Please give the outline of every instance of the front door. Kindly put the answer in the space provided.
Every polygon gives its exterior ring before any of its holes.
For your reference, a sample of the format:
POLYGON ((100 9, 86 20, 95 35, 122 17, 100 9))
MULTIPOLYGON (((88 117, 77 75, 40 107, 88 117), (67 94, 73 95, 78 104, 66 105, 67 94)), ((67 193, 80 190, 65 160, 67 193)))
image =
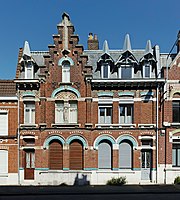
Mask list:
POLYGON ((34 150, 27 150, 29 151, 25 151, 25 164, 24 175, 24 179, 30 180, 34 179, 34 175, 35 161, 35 154, 34 150))
POLYGON ((151 150, 142 150, 141 155, 141 179, 144 180, 151 180, 151 176, 152 164, 152 154, 151 150))

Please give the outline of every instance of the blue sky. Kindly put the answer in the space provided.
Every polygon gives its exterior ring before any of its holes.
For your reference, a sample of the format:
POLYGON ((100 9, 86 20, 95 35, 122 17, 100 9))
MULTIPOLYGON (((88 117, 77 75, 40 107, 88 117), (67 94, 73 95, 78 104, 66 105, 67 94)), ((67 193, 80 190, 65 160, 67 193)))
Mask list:
POLYGON ((89 32, 97 34, 100 42, 100 47, 101 49, 104 39, 108 40, 110 49, 122 49, 124 38, 126 33, 130 34, 132 48, 137 49, 145 48, 147 39, 151 39, 152 45, 160 44, 160 52, 169 52, 177 37, 177 34, 180 28, 180 13, 179 9, 180 5, 180 0, 1 0, 0 13, 0 79, 14 79, 16 68, 19 48, 23 46, 25 39, 30 43, 31 50, 48 50, 48 44, 53 44, 52 35, 57 33, 56 25, 61 21, 63 12, 67 12, 70 16, 71 20, 75 27, 75 33, 79 35, 80 39, 79 43, 84 45, 85 49, 87 48, 87 40, 89 32))

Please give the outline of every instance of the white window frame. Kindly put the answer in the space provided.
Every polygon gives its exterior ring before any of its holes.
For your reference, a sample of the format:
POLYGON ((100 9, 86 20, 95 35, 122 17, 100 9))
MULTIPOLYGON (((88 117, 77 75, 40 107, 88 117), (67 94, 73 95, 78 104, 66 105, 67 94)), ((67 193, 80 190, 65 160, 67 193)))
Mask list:
POLYGON ((99 104, 98 107, 98 124, 113 124, 112 123, 113 109, 112 104, 107 105, 109 104, 99 104), (101 122, 100 109, 103 108, 105 109, 104 122, 101 122), (111 122, 109 123, 107 113, 107 108, 111 108, 111 122))
POLYGON ((119 124, 129 124, 133 124, 134 118, 134 104, 132 103, 127 102, 129 103, 121 103, 120 101, 119 106, 119 124), (121 118, 121 110, 120 110, 122 106, 125 107, 125 113, 124 120, 122 123, 121 118), (127 106, 131 106, 131 122, 129 123, 128 118, 127 111, 128 113, 127 108, 127 106))
POLYGON ((106 79, 110 77, 110 67, 109 63, 103 63, 101 66, 101 77, 102 79, 106 79), (108 72, 107 77, 103 76, 105 75, 104 70, 105 65, 107 68, 108 72))
POLYGON ((64 62, 63 60, 62 67, 62 82, 65 83, 69 83, 70 81, 70 62, 65 60, 64 62))
POLYGON ((4 110, 0 110, 0 121, 1 119, 0 124, 1 124, 0 127, 0 136, 8 136, 8 111, 4 110))
POLYGON ((35 102, 34 101, 26 101, 26 102, 24 102, 24 124, 35 124, 35 102), (29 114, 28 119, 26 114, 28 114, 27 112, 29 112, 29 114), (28 107, 28 105, 33 105, 32 107, 28 107), (28 120, 29 117, 29 120, 28 120))
POLYGON ((33 79, 34 77, 34 69, 33 62, 31 61, 27 61, 27 64, 25 66, 25 79, 33 79), (31 69, 31 72, 28 73, 28 70, 31 69), (30 77, 29 75, 30 73, 30 77))
POLYGON ((152 69, 152 65, 149 64, 151 63, 145 63, 143 66, 143 78, 151 78, 152 74, 151 75, 152 69), (149 68, 149 76, 146 76, 146 70, 145 72, 147 65, 149 68))
POLYGON ((8 151, 6 150, 0 150, 0 161, 1 159, 0 166, 0 176, 5 176, 3 175, 7 176, 8 174, 8 151))
MULTIPOLYGON (((130 79, 134 78, 134 66, 130 65, 121 65, 118 69, 119 78, 122 78, 122 69, 126 67, 132 68, 131 69, 131 75, 130 79)), ((127 80, 129 79, 125 79, 123 80, 127 80)))

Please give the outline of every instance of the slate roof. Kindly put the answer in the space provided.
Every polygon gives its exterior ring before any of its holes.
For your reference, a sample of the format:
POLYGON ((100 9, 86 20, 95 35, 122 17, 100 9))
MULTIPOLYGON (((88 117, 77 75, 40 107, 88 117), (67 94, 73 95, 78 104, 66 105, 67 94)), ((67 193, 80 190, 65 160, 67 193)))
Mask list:
POLYGON ((16 85, 13 80, 0 80, 0 97, 12 97, 16 96, 16 85))

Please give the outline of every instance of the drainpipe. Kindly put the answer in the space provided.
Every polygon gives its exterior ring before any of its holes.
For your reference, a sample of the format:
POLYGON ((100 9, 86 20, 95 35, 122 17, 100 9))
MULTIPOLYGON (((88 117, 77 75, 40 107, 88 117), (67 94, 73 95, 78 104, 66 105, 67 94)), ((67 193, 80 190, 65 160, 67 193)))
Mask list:
POLYGON ((158 134, 159 126, 158 128, 159 119, 158 121, 159 116, 159 112, 158 114, 159 108, 158 110, 159 106, 159 101, 158 103, 159 99, 158 97, 159 93, 158 83, 157 82, 156 95, 156 183, 158 183, 158 161, 159 163, 158 155, 158 151, 159 153, 158 149, 159 147, 158 142, 159 142, 158 138, 158 134))
POLYGON ((18 139, 17 137, 18 143, 18 185, 20 185, 20 97, 19 84, 18 87, 18 95, 17 93, 18 97, 18 131, 17 135, 18 139))

